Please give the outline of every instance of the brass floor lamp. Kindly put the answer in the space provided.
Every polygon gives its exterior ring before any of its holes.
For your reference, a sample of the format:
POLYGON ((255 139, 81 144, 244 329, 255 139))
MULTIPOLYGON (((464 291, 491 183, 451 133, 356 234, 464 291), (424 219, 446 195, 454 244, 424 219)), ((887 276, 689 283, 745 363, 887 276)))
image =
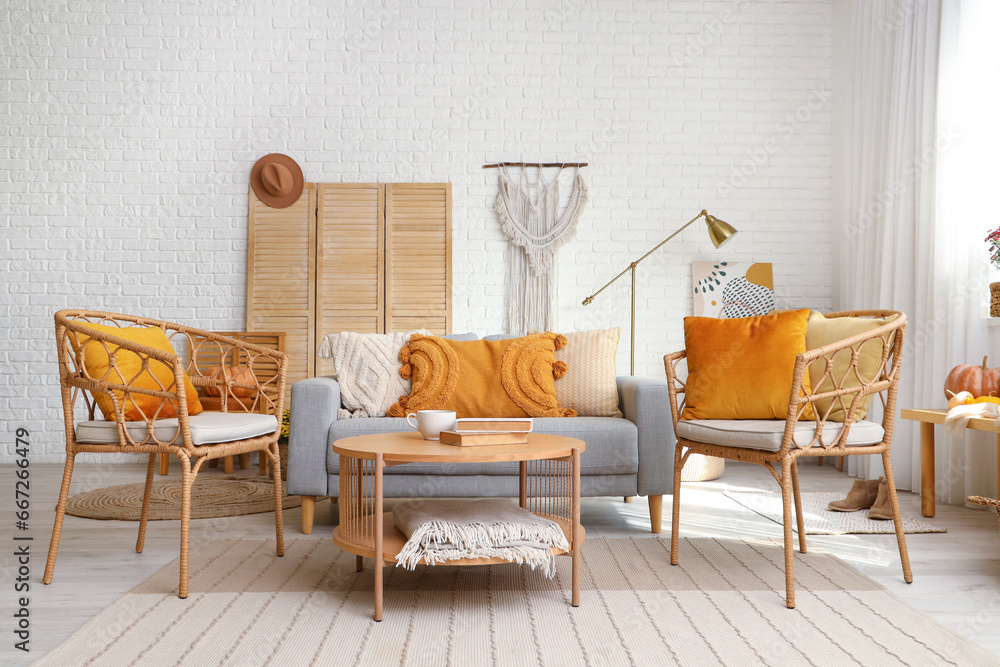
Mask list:
POLYGON ((701 218, 705 218, 710 238, 716 248, 721 246, 737 233, 737 230, 727 223, 709 214, 706 210, 702 210, 699 214, 637 260, 633 262, 625 269, 593 294, 584 299, 583 306, 589 305, 596 296, 627 273, 631 272, 631 303, 630 356, 630 375, 634 375, 635 341, 635 298, 636 286, 635 269, 641 262, 689 226, 701 218))

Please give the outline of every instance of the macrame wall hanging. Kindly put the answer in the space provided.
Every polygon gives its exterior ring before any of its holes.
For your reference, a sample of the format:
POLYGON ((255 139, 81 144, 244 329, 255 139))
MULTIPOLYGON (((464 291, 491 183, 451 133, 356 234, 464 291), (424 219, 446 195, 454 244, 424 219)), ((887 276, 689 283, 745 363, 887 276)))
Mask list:
POLYGON ((574 237, 578 221, 587 201, 587 189, 579 170, 587 164, 535 163, 500 163, 483 167, 499 167, 499 188, 495 207, 502 229, 510 244, 511 291, 509 313, 509 333, 522 334, 530 330, 549 331, 556 329, 557 282, 556 259, 558 248, 574 237), (563 212, 559 212, 560 192, 559 177, 565 167, 574 167, 572 191, 563 212), (545 167, 559 167, 558 171, 551 180, 545 181, 545 167), (537 167, 537 177, 534 183, 528 180, 529 167, 537 167), (512 176, 507 167, 521 167, 517 178, 512 176))

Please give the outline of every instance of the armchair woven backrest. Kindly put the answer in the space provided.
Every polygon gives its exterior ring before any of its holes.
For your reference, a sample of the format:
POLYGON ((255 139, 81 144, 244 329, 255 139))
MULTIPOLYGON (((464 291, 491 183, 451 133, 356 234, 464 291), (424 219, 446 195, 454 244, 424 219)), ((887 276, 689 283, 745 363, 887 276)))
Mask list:
POLYGON ((55 318, 59 373, 68 446, 75 444, 75 409, 81 399, 89 420, 102 418, 93 396, 103 394, 110 398, 119 435, 119 445, 108 445, 105 451, 156 452, 168 447, 182 446, 192 451, 185 377, 196 387, 214 387, 222 397, 242 397, 242 401, 221 400, 220 410, 225 413, 232 404, 248 412, 265 412, 280 416, 283 411, 287 357, 283 352, 246 341, 173 323, 129 315, 87 310, 64 310, 56 313, 55 318), (172 370, 173 382, 151 389, 135 385, 138 375, 126 378, 118 369, 120 350, 126 350, 140 358, 143 372, 159 362, 172 370), (135 327, 155 327, 162 330, 174 349, 172 354, 85 326, 99 324, 125 329, 135 327), (88 346, 101 346, 109 360, 109 369, 98 378, 83 362, 88 346), (209 362, 234 359, 251 373, 235 376, 210 371, 209 362), (155 427, 156 420, 176 415, 178 426, 167 439, 155 427), (151 396, 158 399, 156 408, 143 410, 136 402, 136 396, 151 396), (126 406, 142 417, 138 420, 126 421, 126 406), (145 422, 145 430, 135 425, 145 422))
MULTIPOLYGON (((844 317, 855 317, 884 319, 895 318, 872 330, 797 355, 793 375, 781 455, 785 455, 791 449, 818 446, 828 450, 845 448, 852 424, 856 421, 865 397, 877 395, 882 409, 882 426, 885 432, 884 443, 891 443, 907 316, 900 312, 887 310, 839 311, 825 316, 827 320, 844 317), (859 366, 863 346, 868 355, 874 354, 872 347, 876 347, 879 355, 877 366, 873 372, 863 373, 859 366), (796 436, 796 427, 800 421, 814 422, 816 427, 807 440, 796 436), (847 372, 834 373, 834 361, 847 361, 847 372), (844 420, 835 422, 829 418, 839 407, 844 420), (806 417, 807 405, 812 407, 812 417, 806 417), (825 428, 828 423, 837 425, 836 429, 825 428), (812 382, 805 382, 812 375, 812 382)), ((686 357, 686 350, 664 356, 669 389, 671 413, 675 428, 684 408, 685 382, 678 372, 680 364, 686 357)))

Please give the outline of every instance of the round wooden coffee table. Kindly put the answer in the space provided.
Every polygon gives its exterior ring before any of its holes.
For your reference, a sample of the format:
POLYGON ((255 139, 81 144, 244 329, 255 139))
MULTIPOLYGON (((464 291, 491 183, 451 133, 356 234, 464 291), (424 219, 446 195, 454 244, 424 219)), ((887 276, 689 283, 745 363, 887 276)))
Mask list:
MULTIPOLYGON (((555 522, 563 528, 570 550, 552 549, 554 555, 570 555, 572 559, 572 606, 579 606, 580 546, 586 537, 580 522, 580 456, 586 447, 582 440, 562 436, 529 433, 527 444, 460 447, 424 440, 416 431, 355 436, 334 441, 333 449, 340 457, 339 525, 333 530, 333 540, 340 548, 357 555, 357 570, 361 571, 364 556, 375 560, 375 620, 380 621, 383 615, 383 563, 393 563, 408 538, 394 526, 392 513, 383 511, 383 470, 387 466, 421 462, 445 463, 468 462, 520 462, 519 503, 521 507, 555 522)), ((448 565, 480 565, 508 563, 502 559, 484 558, 448 561, 448 565)))

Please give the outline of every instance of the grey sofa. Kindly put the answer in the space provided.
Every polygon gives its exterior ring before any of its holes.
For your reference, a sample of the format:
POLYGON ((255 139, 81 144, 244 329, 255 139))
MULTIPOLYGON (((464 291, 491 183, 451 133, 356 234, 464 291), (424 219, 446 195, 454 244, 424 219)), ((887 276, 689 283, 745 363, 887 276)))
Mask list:
MULTIPOLYGON (((618 378, 619 405, 624 417, 535 418, 535 432, 577 437, 587 444, 581 459, 581 495, 586 496, 648 496, 652 532, 660 533, 663 495, 672 493, 672 476, 675 439, 671 422, 666 380, 624 376, 618 378)), ((410 430, 403 418, 336 419, 341 405, 340 386, 333 377, 316 377, 294 383, 292 390, 287 479, 288 494, 303 496, 302 531, 311 534, 316 497, 339 495, 339 457, 332 452, 333 441, 355 435, 410 430)), ((516 497, 518 493, 518 463, 405 464, 385 468, 385 497, 516 497)))

